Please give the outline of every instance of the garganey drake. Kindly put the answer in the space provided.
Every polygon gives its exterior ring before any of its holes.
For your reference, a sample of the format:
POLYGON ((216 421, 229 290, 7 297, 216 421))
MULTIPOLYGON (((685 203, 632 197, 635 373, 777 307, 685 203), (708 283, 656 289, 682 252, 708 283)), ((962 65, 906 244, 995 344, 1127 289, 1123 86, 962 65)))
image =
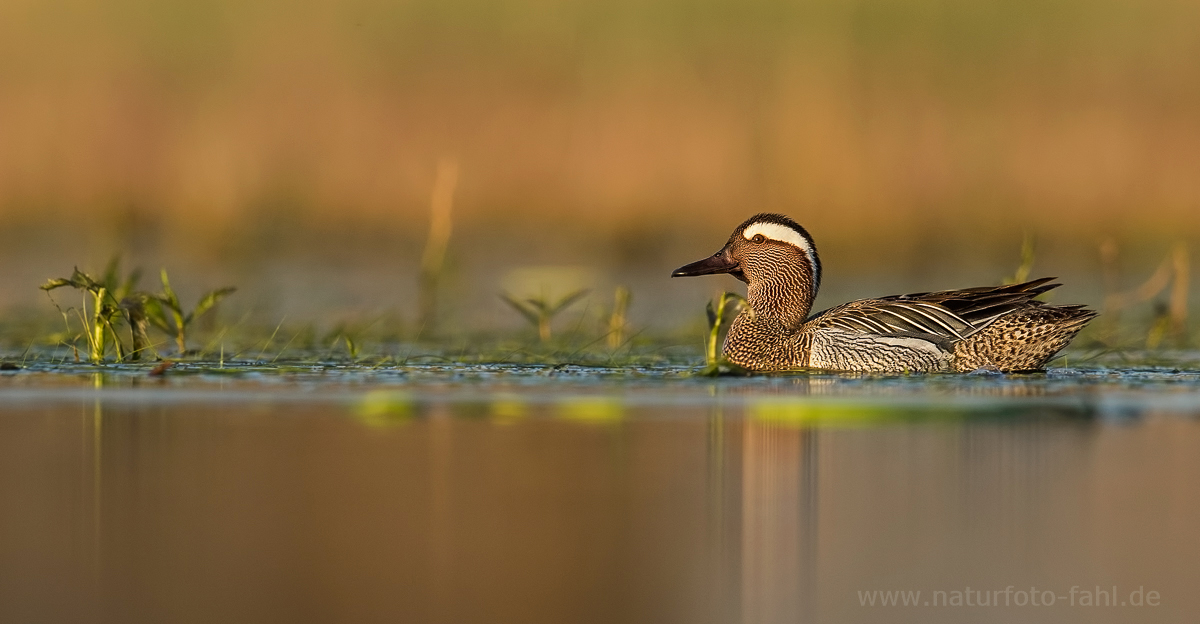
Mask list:
POLYGON ((821 264, 814 242, 806 230, 790 218, 776 214, 757 214, 738 226, 723 249, 712 256, 677 269, 671 277, 728 273, 748 284, 747 306, 733 321, 723 346, 724 356, 734 364, 756 372, 806 368, 863 372, 968 372, 981 369, 1008 372, 1040 370, 1052 356, 1065 347, 1096 313, 1079 305, 1048 305, 1034 298, 1058 286, 1049 277, 1012 285, 893 296, 855 301, 809 316, 821 279, 821 264))

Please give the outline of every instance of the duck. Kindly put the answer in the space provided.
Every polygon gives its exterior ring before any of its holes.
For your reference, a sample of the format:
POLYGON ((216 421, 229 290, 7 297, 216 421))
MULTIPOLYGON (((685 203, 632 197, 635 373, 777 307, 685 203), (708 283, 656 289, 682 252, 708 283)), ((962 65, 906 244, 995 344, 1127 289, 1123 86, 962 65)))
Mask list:
POLYGON ((870 373, 966 373, 980 371, 1007 373, 1040 371, 1097 313, 1081 305, 1050 305, 1036 298, 1060 285, 1047 277, 1015 284, 888 296, 854 301, 809 315, 821 283, 822 264, 812 237, 806 229, 785 215, 761 212, 739 225, 721 250, 711 256, 676 269, 671 277, 729 274, 747 284, 746 304, 731 324, 721 350, 729 362, 750 371, 763 372, 807 369, 870 373))

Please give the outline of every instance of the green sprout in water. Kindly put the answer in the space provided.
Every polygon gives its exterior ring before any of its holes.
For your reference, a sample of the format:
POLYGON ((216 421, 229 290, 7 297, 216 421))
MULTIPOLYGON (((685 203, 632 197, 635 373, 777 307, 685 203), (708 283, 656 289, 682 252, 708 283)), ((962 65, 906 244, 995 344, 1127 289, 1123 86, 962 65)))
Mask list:
POLYGON ((610 350, 616 350, 624 343, 627 324, 627 313, 631 298, 630 290, 624 286, 618 286, 615 291, 613 309, 607 320, 607 344, 610 350))
POLYGON ((519 300, 506 293, 501 295, 502 299, 510 305, 538 330, 539 339, 543 342, 548 342, 551 337, 551 323, 554 317, 571 305, 585 296, 589 292, 586 288, 571 293, 555 302, 551 302, 545 295, 519 300))
POLYGON ((76 268, 70 277, 47 280, 40 288, 48 293, 58 288, 69 287, 86 293, 81 308, 64 310, 51 298, 55 306, 62 313, 70 334, 69 311, 75 310, 84 329, 81 335, 74 336, 69 343, 73 349, 79 337, 87 337, 89 360, 96 364, 103 361, 110 341, 113 346, 118 360, 125 360, 126 354, 115 325, 123 319, 128 322, 134 333, 134 349, 131 359, 137 359, 146 345, 137 335, 137 316, 135 298, 132 292, 140 276, 136 270, 123 281, 119 276, 119 261, 114 258, 109 264, 102 278, 98 279, 76 268))
POLYGON ((1013 275, 1002 280, 1002 284, 1006 285, 1023 283, 1028 280, 1036 258, 1034 240, 1031 235, 1027 234, 1023 237, 1021 252, 1021 262, 1013 275))
POLYGON ((717 299, 715 303, 711 301, 707 304, 706 310, 708 322, 708 333, 705 343, 705 350, 706 366, 699 374, 713 376, 729 372, 735 373, 740 371, 740 367, 736 367, 725 360, 720 350, 720 336, 723 330, 727 330, 729 324, 745 306, 745 299, 734 293, 724 292, 717 299))
POLYGON ((1181 243, 1176 245, 1152 274, 1140 286, 1123 292, 1118 290, 1117 244, 1109 239, 1102 244, 1100 250, 1104 269, 1106 288, 1103 311, 1107 335, 1103 340, 1111 344, 1123 340, 1118 332, 1120 315, 1127 310, 1144 303, 1150 302, 1152 306, 1151 322, 1145 338, 1146 349, 1159 349, 1169 337, 1176 348, 1186 348, 1189 343, 1187 332, 1189 285, 1191 279, 1190 260, 1187 246, 1181 243), (1160 298, 1165 293, 1167 297, 1165 301, 1160 298))
POLYGON ((350 321, 339 323, 323 340, 330 345, 328 357, 332 358, 335 350, 340 343, 344 345, 347 354, 352 361, 360 360, 361 350, 369 331, 383 320, 382 317, 364 322, 354 322, 350 321))
POLYGON ((145 297, 145 317, 154 325, 174 338, 180 355, 186 352, 186 334, 188 326, 194 321, 208 312, 225 297, 237 290, 233 287, 225 287, 205 293, 190 312, 185 312, 176 294, 170 284, 167 272, 164 268, 161 272, 162 293, 145 297))

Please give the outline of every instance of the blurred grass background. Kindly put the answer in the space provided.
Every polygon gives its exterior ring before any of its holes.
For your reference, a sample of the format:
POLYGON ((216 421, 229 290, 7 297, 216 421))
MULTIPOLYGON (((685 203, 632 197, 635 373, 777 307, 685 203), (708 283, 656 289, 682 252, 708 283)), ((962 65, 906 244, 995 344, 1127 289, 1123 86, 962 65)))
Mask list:
POLYGON ((222 284, 242 287, 223 315, 336 324, 375 313, 414 323, 418 275, 437 163, 449 158, 459 166, 441 302, 448 329, 518 327, 523 321, 497 297, 506 274, 544 265, 585 272, 595 297, 609 297, 618 283, 632 286, 631 319, 658 328, 699 322, 707 295, 736 286, 730 278, 667 281, 669 270, 717 250, 734 225, 758 210, 787 212, 813 231, 827 266, 823 306, 848 298, 996 283, 1020 262, 1021 240, 1031 234, 1038 245, 1034 275, 1058 275, 1068 282, 1057 300, 1101 304, 1105 287, 1100 249, 1105 240, 1119 252, 1118 289, 1137 287, 1176 245, 1200 241, 1200 2, 1179 0, 699 0, 313 0, 295 1, 7 0, 0 4, 0 247, 0 312, 55 317, 36 285, 80 267, 100 267, 114 253, 150 272, 169 266, 185 299, 222 284))

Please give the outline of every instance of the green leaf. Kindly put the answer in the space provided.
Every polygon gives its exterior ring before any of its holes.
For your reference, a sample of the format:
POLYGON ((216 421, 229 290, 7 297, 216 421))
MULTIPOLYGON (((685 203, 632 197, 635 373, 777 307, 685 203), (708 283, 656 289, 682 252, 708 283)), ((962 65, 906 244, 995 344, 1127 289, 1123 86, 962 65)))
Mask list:
POLYGON ((222 299, 236 291, 236 287, 224 287, 205 294, 200 300, 192 312, 186 317, 185 322, 189 323, 194 319, 204 315, 222 299))
POLYGON ((166 268, 162 268, 160 275, 163 291, 160 300, 178 315, 182 315, 182 310, 178 299, 170 284, 166 268))
POLYGON ((539 317, 548 313, 550 307, 546 300, 542 298, 529 298, 525 300, 525 304, 531 309, 536 311, 539 317))
POLYGON ((71 280, 63 278, 49 280, 39 288, 46 291, 49 291, 61 287, 70 286, 75 287, 75 285, 71 280))
POLYGON ((94 292, 98 292, 104 288, 103 284, 99 283, 90 275, 81 271, 76 267, 73 271, 71 279, 77 285, 76 287, 88 290, 94 292))
POLYGON ((86 290, 95 293, 99 292, 104 286, 96 281, 89 275, 81 271, 76 266, 70 278, 49 279, 46 284, 42 285, 40 288, 48 291, 60 287, 69 286, 81 290, 86 290))
POLYGON ((148 296, 144 303, 144 309, 147 320, 157 328, 169 334, 173 335, 176 331, 169 326, 161 299, 156 296, 148 296))
POLYGON ((76 288, 92 290, 97 290, 103 286, 88 274, 79 270, 77 267, 74 267, 71 279, 76 288))
POLYGON ((547 311, 550 316, 558 313, 582 298, 587 295, 590 291, 589 289, 581 289, 568 295, 562 299, 557 304, 550 306, 547 311))
POLYGON ((120 256, 115 254, 107 264, 101 280, 102 285, 110 291, 115 291, 119 289, 119 278, 120 256))
POLYGON ((731 292, 724 292, 722 298, 723 305, 722 314, 722 318, 730 318, 740 312, 743 308, 745 304, 745 299, 739 295, 731 292))
POLYGON ((117 290, 117 295, 119 299, 124 299, 130 297, 135 291, 137 285, 140 281, 142 273, 141 269, 137 268, 131 272, 117 290))
POLYGON ((517 300, 505 293, 499 296, 517 311, 530 323, 536 326, 539 321, 539 316, 535 311, 528 308, 526 303, 517 300))

